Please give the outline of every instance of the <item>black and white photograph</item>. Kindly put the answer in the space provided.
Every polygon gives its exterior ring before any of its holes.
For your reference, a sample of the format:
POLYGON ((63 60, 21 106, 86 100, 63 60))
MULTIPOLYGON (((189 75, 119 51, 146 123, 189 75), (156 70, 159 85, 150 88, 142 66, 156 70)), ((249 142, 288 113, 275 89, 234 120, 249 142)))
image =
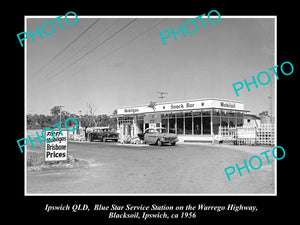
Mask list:
MULTIPOLYGON (((50 127, 71 117, 78 121, 78 129, 68 133, 68 160, 48 163, 44 161, 44 145, 37 140, 25 146, 26 170, 26 194, 106 195, 113 194, 206 195, 233 194, 276 194, 276 162, 271 152, 249 161, 251 156, 260 154, 275 146, 276 136, 275 124, 276 120, 275 101, 276 78, 273 71, 257 76, 261 72, 275 66, 276 18, 271 16, 228 17, 212 12, 209 17, 198 18, 189 16, 157 17, 81 17, 73 14, 61 19, 62 31, 56 23, 54 34, 41 38, 35 33, 34 42, 27 38, 26 111, 27 134, 34 138, 46 127, 50 127)), ((53 21, 53 17, 27 17, 27 28, 33 31, 42 25, 45 33, 50 33, 52 28, 46 21, 53 21)))
MULTIPOLYGON (((285 137, 294 122, 287 115, 287 109, 291 99, 287 91, 288 83, 295 86, 296 58, 285 54, 288 50, 281 47, 284 43, 279 34, 283 34, 282 24, 277 13, 230 13, 222 8, 200 8, 195 13, 119 14, 87 13, 83 10, 70 7, 67 11, 59 10, 55 13, 23 13, 24 30, 16 30, 16 45, 19 50, 18 62, 23 59, 22 87, 19 92, 25 104, 20 106, 18 123, 24 127, 16 138, 16 151, 22 164, 18 164, 20 196, 30 202, 37 202, 34 207, 43 215, 64 214, 91 214, 100 216, 108 223, 132 220, 139 223, 179 222, 196 223, 203 214, 220 215, 263 215, 272 211, 266 204, 276 205, 283 195, 283 186, 288 184, 282 169, 292 157, 292 138, 285 137)), ((296 89, 290 88, 292 94, 296 89)))

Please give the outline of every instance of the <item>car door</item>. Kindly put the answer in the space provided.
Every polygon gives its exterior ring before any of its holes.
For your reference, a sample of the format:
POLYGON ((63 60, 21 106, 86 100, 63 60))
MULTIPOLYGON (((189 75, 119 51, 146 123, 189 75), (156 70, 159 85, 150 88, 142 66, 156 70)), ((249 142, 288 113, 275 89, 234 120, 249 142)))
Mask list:
POLYGON ((150 129, 149 132, 148 137, 149 141, 147 141, 151 144, 155 144, 157 139, 157 131, 154 129, 150 129))
POLYGON ((98 140, 102 141, 103 131, 100 129, 98 129, 97 132, 97 140, 98 140))
POLYGON ((151 139, 153 139, 152 135, 153 129, 149 129, 145 131, 144 137, 144 141, 149 144, 152 144, 153 140, 151 139))
POLYGON ((150 130, 146 130, 144 133, 144 139, 145 143, 149 143, 150 142, 149 131, 150 130))

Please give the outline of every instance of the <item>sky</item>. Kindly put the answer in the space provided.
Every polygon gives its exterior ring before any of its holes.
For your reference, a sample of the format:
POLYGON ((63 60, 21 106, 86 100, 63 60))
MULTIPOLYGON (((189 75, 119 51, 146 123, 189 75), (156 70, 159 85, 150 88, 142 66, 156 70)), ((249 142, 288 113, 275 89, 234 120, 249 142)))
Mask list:
MULTIPOLYGON (((168 92, 163 102, 209 98, 215 98, 242 101, 246 110, 250 110, 250 113, 257 114, 270 108, 269 97, 272 83, 264 86, 258 84, 258 89, 253 85, 249 85, 251 92, 247 91, 246 87, 239 92, 239 98, 235 93, 232 84, 244 80, 251 82, 251 76, 257 77, 258 72, 265 71, 275 65, 275 39, 274 18, 229 18, 224 16, 217 25, 210 23, 204 17, 205 29, 200 21, 194 18, 198 15, 181 18, 123 18, 99 18, 86 18, 79 15, 78 22, 71 26, 64 21, 64 17, 61 18, 63 30, 54 21, 55 29, 53 34, 40 38, 38 34, 34 36, 34 43, 29 37, 26 43, 26 73, 26 105, 27 113, 50 114, 50 109, 56 105, 63 105, 63 109, 71 113, 79 114, 79 110, 83 114, 87 113, 86 103, 92 103, 96 108, 95 114, 111 114, 115 109, 127 106, 143 105, 153 101, 160 102, 158 91, 168 92), (179 24, 183 25, 189 19, 196 20, 198 28, 196 32, 191 34, 185 33, 185 37, 180 33, 176 34, 179 39, 175 40, 173 35, 165 40, 166 46, 162 41, 159 33, 166 30, 179 30, 179 24)), ((33 32, 46 21, 51 21, 53 18, 27 18, 27 28, 33 32)), ((46 32, 50 33, 52 28, 48 24, 44 26, 46 32)), ((189 22, 187 28, 192 31, 194 24, 189 22)), ((270 72, 272 82, 276 82, 274 75, 270 72)), ((261 77, 262 82, 266 81, 266 77, 261 77)))

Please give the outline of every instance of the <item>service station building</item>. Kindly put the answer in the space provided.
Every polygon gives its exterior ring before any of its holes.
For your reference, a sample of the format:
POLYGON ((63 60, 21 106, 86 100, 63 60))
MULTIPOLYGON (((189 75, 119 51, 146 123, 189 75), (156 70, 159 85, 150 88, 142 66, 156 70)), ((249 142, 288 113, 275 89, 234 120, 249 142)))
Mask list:
POLYGON ((242 102, 227 100, 215 99, 210 99, 191 100, 161 103, 157 103, 154 105, 146 105, 118 108, 117 111, 117 129, 121 139, 124 137, 138 137, 137 133, 142 133, 146 128, 153 127, 165 127, 167 132, 177 134, 180 142, 212 142, 214 135, 218 135, 219 127, 232 127, 243 126, 243 121, 244 113, 249 111, 244 110, 244 105, 242 102))

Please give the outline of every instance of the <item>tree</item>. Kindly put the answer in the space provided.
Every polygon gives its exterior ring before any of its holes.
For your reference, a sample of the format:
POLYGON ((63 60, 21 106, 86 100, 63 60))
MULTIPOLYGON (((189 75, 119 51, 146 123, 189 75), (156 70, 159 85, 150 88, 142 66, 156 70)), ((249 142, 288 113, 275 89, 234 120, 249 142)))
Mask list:
POLYGON ((109 126, 110 124, 110 119, 108 115, 104 114, 100 116, 101 120, 100 125, 103 126, 109 126))
POLYGON ((81 126, 85 128, 86 130, 86 128, 91 126, 90 121, 88 118, 88 115, 86 114, 82 116, 81 119, 81 126))
POLYGON ((268 116, 268 111, 267 110, 260 113, 259 114, 260 117, 267 116, 268 116))
POLYGON ((61 110, 61 106, 54 106, 54 107, 50 109, 50 111, 51 115, 56 116, 58 116, 60 114, 61 110))
POLYGON ((48 126, 48 119, 46 115, 40 114, 38 118, 38 122, 39 124, 42 129, 48 126))
POLYGON ((149 105, 147 107, 154 109, 152 110, 155 111, 157 103, 152 101, 150 101, 149 105))
MULTIPOLYGON (((96 108, 93 104, 87 103, 88 112, 84 115, 80 116, 61 109, 61 106, 55 106, 50 109, 51 115, 37 114, 27 114, 26 119, 28 129, 43 129, 47 127, 51 127, 59 122, 59 118, 61 114, 61 119, 62 123, 61 123, 60 127, 65 128, 65 122, 68 118, 73 118, 77 120, 79 126, 79 117, 81 122, 81 126, 85 128, 90 127, 97 126, 108 126, 112 128, 116 129, 117 125, 117 117, 116 119, 117 112, 115 109, 113 113, 114 116, 104 114, 95 116, 96 108)), ((67 126, 71 128, 74 124, 74 120, 69 120, 67 126)))
POLYGON ((62 107, 64 106, 55 106, 51 108, 50 111, 51 115, 52 115, 55 122, 56 123, 58 123, 61 119, 61 121, 65 120, 62 118, 64 118, 64 114, 68 113, 67 112, 62 110, 62 107))
POLYGON ((93 104, 89 103, 86 103, 87 109, 88 107, 88 112, 90 115, 91 122, 94 123, 94 126, 98 126, 97 125, 95 114, 96 108, 93 104))
POLYGON ((29 129, 33 129, 35 127, 34 124, 34 119, 32 114, 28 114, 27 117, 27 128, 29 129))

